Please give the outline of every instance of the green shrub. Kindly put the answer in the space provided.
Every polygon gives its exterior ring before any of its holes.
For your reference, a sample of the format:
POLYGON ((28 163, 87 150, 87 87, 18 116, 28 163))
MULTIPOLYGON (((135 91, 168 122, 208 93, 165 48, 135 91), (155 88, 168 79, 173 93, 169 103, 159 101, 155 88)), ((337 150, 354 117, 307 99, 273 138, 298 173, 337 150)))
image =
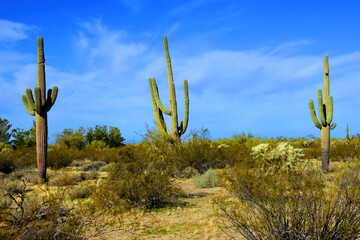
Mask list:
POLYGON ((92 171, 85 172, 81 172, 79 178, 84 181, 85 180, 93 180, 98 178, 99 176, 98 172, 96 170, 92 170, 92 171))
POLYGON ((78 182, 81 181, 80 175, 79 174, 75 174, 64 172, 55 172, 57 173, 49 174, 49 180, 50 178, 49 182, 51 186, 66 186, 73 185, 78 182))
POLYGON ((211 167, 215 164, 216 159, 216 151, 212 148, 210 140, 205 140, 201 139, 197 140, 193 139, 188 142, 180 144, 171 148, 167 157, 167 161, 175 163, 180 171, 188 167, 191 167, 195 169, 201 174, 207 171, 211 167))
POLYGON ((98 161, 91 163, 84 166, 83 166, 81 170, 84 171, 93 171, 98 170, 102 167, 106 165, 107 164, 103 161, 98 161))
POLYGON ((131 206, 145 207, 147 209, 151 209, 173 204, 178 202, 178 197, 183 195, 183 191, 173 181, 174 170, 167 167, 166 163, 159 157, 154 154, 143 144, 135 146, 124 146, 122 156, 124 157, 121 161, 114 164, 110 170, 108 178, 103 181, 95 194, 94 198, 100 205, 107 206, 110 204, 119 206, 125 203, 131 206))
POLYGON ((322 173, 320 169, 316 170, 308 166, 306 167, 299 165, 289 169, 278 168, 278 171, 264 171, 261 166, 248 165, 245 161, 235 167, 224 172, 220 177, 221 183, 228 191, 227 195, 216 199, 215 203, 218 207, 220 216, 225 224, 225 230, 230 234, 239 234, 246 239, 321 239, 357 239, 360 235, 360 202, 358 197, 360 193, 360 165, 347 167, 335 177, 330 177, 322 173))
POLYGON ((176 173, 176 177, 179 178, 192 178, 197 175, 198 175, 198 171, 194 168, 190 167, 186 167, 185 169, 176 173))
POLYGON ((15 158, 14 150, 13 150, 10 148, 5 148, 1 150, 0 151, 0 172, 6 173, 10 173, 16 169, 15 158))
POLYGON ((47 156, 48 156, 48 167, 55 169, 58 169, 63 168, 70 165, 75 159, 79 159, 82 158, 81 151, 75 148, 69 148, 64 145, 51 145, 49 148, 47 156))
POLYGON ((85 183, 87 184, 82 184, 74 186, 70 191, 69 189, 69 196, 71 200, 78 199, 89 198, 95 191, 96 186, 91 184, 85 183))
POLYGON ((10 148, 5 148, 0 151, 0 172, 9 173, 17 169, 21 169, 28 168, 36 166, 36 153, 35 149, 22 147, 15 150, 14 150, 10 148))
MULTIPOLYGON (((305 158, 308 159, 316 159, 321 156, 321 144, 320 139, 312 139, 310 140, 306 140, 302 142, 302 144, 301 148, 305 149, 304 150, 305 158)), ((331 149, 330 153, 332 151, 331 149)))
POLYGON ((201 175, 199 175, 195 176, 194 180, 197 187, 202 188, 209 188, 216 187, 217 185, 217 172, 213 169, 209 169, 208 171, 201 175))
POLYGON ((346 142, 346 139, 340 140, 336 140, 332 139, 331 143, 330 156, 332 160, 345 161, 354 159, 359 157, 359 149, 360 151, 359 144, 359 140, 360 139, 356 138, 351 141, 346 142))
POLYGON ((34 171, 30 169, 20 169, 22 170, 18 170, 14 171, 8 175, 8 178, 13 181, 24 179, 27 179, 28 182, 34 184, 38 184, 38 178, 37 171, 34 171))

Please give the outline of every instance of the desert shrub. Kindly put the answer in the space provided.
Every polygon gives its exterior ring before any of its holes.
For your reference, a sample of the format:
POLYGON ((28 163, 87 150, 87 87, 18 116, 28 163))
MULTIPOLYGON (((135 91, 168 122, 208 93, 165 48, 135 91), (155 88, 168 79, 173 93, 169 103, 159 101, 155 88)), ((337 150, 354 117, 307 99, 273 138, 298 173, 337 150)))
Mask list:
POLYGON ((141 134, 143 138, 143 142, 147 147, 148 148, 160 155, 164 156, 164 155, 168 154, 169 150, 172 148, 176 147, 180 142, 179 140, 168 134, 159 133, 158 129, 156 128, 150 128, 147 126, 144 134, 141 134))
POLYGON ((70 191, 69 189, 69 196, 71 200, 85 198, 89 198, 94 192, 96 187, 95 185, 86 183, 87 184, 82 184, 74 186, 70 191))
POLYGON ((101 167, 106 165, 106 162, 102 161, 98 161, 94 162, 90 164, 83 166, 81 170, 84 171, 90 171, 99 170, 101 167))
POLYGON ((185 169, 181 171, 176 173, 176 177, 179 178, 191 178, 198 174, 198 171, 195 169, 191 167, 186 167, 185 169))
POLYGON ((302 146, 299 146, 304 149, 305 158, 308 159, 316 159, 321 156, 321 144, 320 139, 312 139, 308 140, 304 140, 302 143, 302 146))
POLYGON ((64 145, 51 145, 49 148, 47 156, 48 158, 48 166, 54 169, 64 168, 64 167, 68 166, 76 159, 78 159, 82 157, 81 151, 75 148, 69 148, 64 145))
POLYGON ((73 185, 78 182, 81 181, 80 175, 78 174, 71 173, 65 172, 54 172, 56 173, 49 174, 49 182, 51 186, 66 186, 73 185))
POLYGON ((201 139, 197 140, 193 139, 186 143, 180 144, 172 149, 169 153, 167 157, 170 162, 174 162, 177 166, 180 171, 187 167, 191 167, 197 170, 201 174, 207 171, 210 167, 214 166, 217 159, 216 156, 216 151, 211 145, 210 140, 205 140, 201 139))
POLYGON ((11 145, 10 144, 6 144, 6 143, 0 141, 0 153, 3 149, 7 148, 11 148, 11 145))
POLYGON ((85 180, 93 180, 98 178, 99 176, 99 172, 98 174, 97 170, 91 170, 93 171, 82 172, 80 173, 79 178, 84 181, 85 180))
POLYGON ((203 174, 195 176, 194 179, 196 186, 200 188, 209 188, 216 187, 217 185, 217 172, 213 169, 209 169, 203 174))
POLYGON ((105 165, 101 167, 100 167, 99 171, 105 172, 109 170, 110 168, 111 170, 111 166, 112 167, 114 163, 110 163, 106 165, 105 165))
POLYGON ((115 148, 99 148, 87 147, 82 153, 82 159, 86 159, 84 158, 94 161, 102 161, 106 163, 109 163, 119 161, 121 158, 121 147, 115 148))
POLYGON ((108 219, 104 213, 94 210, 91 206, 75 204, 64 199, 68 198, 68 191, 63 188, 49 189, 45 187, 42 191, 35 193, 28 189, 27 184, 27 178, 21 180, 11 181, 7 179, 1 182, 0 187, 0 239, 68 239, 73 240, 88 239, 92 237, 101 236, 108 229, 114 230, 119 228, 117 223, 108 219), (92 213, 87 209, 93 209, 92 213))
POLYGON ((359 139, 356 138, 351 141, 346 141, 346 139, 344 139, 336 141, 333 140, 331 143, 330 156, 332 160, 336 160, 345 161, 354 159, 356 156, 358 159, 358 153, 359 139))
POLYGON ((17 169, 20 169, 32 167, 36 166, 36 153, 35 149, 31 148, 27 148, 23 147, 24 148, 19 148, 15 150, 14 150, 10 148, 5 148, 1 151, 0 152, 0 172, 9 173, 17 169))
POLYGON ((10 148, 5 148, 0 151, 0 172, 7 173, 9 173, 15 170, 16 166, 15 161, 15 157, 14 150, 13 150, 10 148))
POLYGON ((245 142, 241 142, 239 138, 238 140, 231 139, 231 140, 227 142, 221 141, 216 141, 212 142, 213 149, 215 153, 216 159, 213 163, 211 167, 219 169, 220 168, 231 167, 235 165, 237 163, 241 161, 247 161, 252 160, 252 159, 250 155, 253 144, 250 142, 255 140, 253 139, 248 140, 245 142))
POLYGON ((21 169, 14 171, 7 176, 10 180, 14 181, 23 179, 27 179, 28 182, 34 184, 38 184, 38 178, 37 171, 34 171, 30 169, 21 169))
POLYGON ((81 168, 87 165, 92 163, 92 161, 87 159, 82 159, 84 160, 76 160, 72 161, 72 163, 68 166, 70 167, 74 167, 81 168))
MULTIPOLYGON (((358 197, 360 193, 360 165, 347 167, 334 178, 330 179, 318 169, 311 168, 309 165, 297 164, 290 168, 286 165, 287 160, 275 168, 264 165, 254 165, 247 162, 242 162, 235 167, 224 172, 220 177, 221 184, 228 190, 228 195, 217 198, 215 202, 219 210, 219 216, 223 220, 226 231, 230 234, 239 234, 247 239, 355 239, 360 236, 360 201, 358 197), (268 168, 265 172, 263 167, 268 168)), ((264 159, 274 149, 268 149, 263 152, 264 159)))
POLYGON ((177 198, 183 194, 182 189, 175 184, 173 178, 174 170, 167 167, 162 158, 152 153, 143 143, 136 146, 127 146, 123 147, 124 151, 122 160, 114 164, 109 171, 109 176, 102 183, 93 197, 99 204, 103 206, 127 204, 130 206, 136 206, 143 207, 147 209, 151 209, 165 206, 171 204, 177 203, 177 198))

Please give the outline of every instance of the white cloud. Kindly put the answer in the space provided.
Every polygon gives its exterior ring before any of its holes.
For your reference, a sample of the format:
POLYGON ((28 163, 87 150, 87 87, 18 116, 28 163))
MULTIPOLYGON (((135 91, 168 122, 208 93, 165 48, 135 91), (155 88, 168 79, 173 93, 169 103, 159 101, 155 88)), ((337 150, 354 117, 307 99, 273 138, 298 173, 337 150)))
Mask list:
POLYGON ((94 67, 107 69, 113 72, 120 72, 125 71, 133 67, 139 57, 144 54, 146 49, 144 45, 140 43, 128 42, 125 41, 126 35, 123 31, 110 31, 103 27, 100 20, 96 20, 94 21, 81 24, 83 25, 84 30, 80 32, 77 39, 80 53, 84 55, 87 62, 94 67))
POLYGON ((0 41, 6 42, 22 40, 28 38, 27 31, 33 28, 25 24, 21 23, 14 22, 6 20, 1 20, 0 18, 0 30, 1 28, 0 35, 0 41))
MULTIPOLYGON (((304 40, 298 42, 286 43, 274 49, 266 48, 249 51, 228 51, 220 49, 212 49, 197 54, 182 52, 183 59, 172 54, 172 62, 177 93, 179 120, 183 118, 183 80, 188 78, 190 97, 190 129, 209 128, 214 138, 229 137, 236 132, 249 131, 257 135, 305 136, 310 133, 318 135, 317 129, 313 126, 308 108, 308 101, 317 97, 317 88, 323 88, 323 56, 302 54, 296 51, 296 47, 300 48, 309 42, 304 40)), ((74 42, 79 47, 78 58, 87 65, 79 72, 73 73, 53 65, 49 60, 46 65, 47 89, 57 85, 59 89, 59 95, 54 107, 49 115, 51 119, 50 133, 54 132, 54 125, 60 131, 65 128, 89 127, 98 124, 118 126, 126 138, 131 141, 134 132, 143 129, 144 123, 153 124, 153 118, 148 81, 148 77, 156 77, 161 98, 165 106, 169 106, 166 67, 163 48, 155 49, 143 42, 135 42, 126 32, 106 29, 99 20, 82 24, 79 34, 74 42)), ((356 110, 360 104, 360 98, 357 91, 360 87, 358 70, 360 66, 360 52, 333 56, 329 55, 330 69, 330 90, 334 100, 334 121, 338 123, 339 130, 335 129, 334 134, 340 134, 345 119, 351 119, 348 123, 355 126, 355 121, 360 118, 360 114, 356 110)), ((17 120, 27 116, 21 102, 21 96, 28 87, 33 88, 36 83, 36 64, 32 64, 36 58, 30 60, 28 55, 18 53, 11 56, 9 61, 0 61, 0 99, 13 103, 14 108, 21 109, 21 115, 13 113, 17 120)), ((0 103, 0 108, 5 108, 9 104, 0 103)), ((0 51, 0 56, 6 56, 5 52, 0 51)))

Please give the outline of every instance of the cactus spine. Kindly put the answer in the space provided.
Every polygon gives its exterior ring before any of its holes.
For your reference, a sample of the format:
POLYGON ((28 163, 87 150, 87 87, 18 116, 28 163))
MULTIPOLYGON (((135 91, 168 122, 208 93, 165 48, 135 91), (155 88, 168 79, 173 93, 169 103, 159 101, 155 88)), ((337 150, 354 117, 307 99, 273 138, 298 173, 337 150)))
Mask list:
POLYGON ((328 57, 326 54, 324 57, 324 88, 323 95, 321 89, 318 90, 319 113, 320 119, 320 123, 316 116, 313 100, 309 100, 310 113, 315 126, 321 130, 321 152, 322 172, 329 172, 329 165, 330 159, 329 155, 330 147, 330 131, 336 127, 336 123, 330 124, 332 120, 333 116, 333 98, 329 94, 329 72, 328 57))
POLYGON ((176 97, 175 88, 172 71, 171 63, 166 34, 163 38, 164 40, 164 44, 165 54, 167 69, 169 88, 170 110, 166 109, 162 103, 159 96, 158 88, 156 83, 155 78, 150 78, 149 81, 152 103, 155 119, 156 124, 160 133, 165 134, 169 134, 178 139, 184 134, 186 130, 188 125, 189 113, 189 103, 188 88, 188 84, 186 78, 184 81, 184 97, 185 101, 184 110, 184 121, 181 121, 179 126, 178 123, 178 118, 176 97), (171 134, 166 126, 163 115, 163 113, 170 116, 171 120, 171 134))
POLYGON ((53 89, 49 89, 46 97, 45 67, 45 62, 43 44, 43 38, 38 36, 37 43, 38 54, 37 75, 37 84, 34 89, 35 98, 33 98, 32 90, 28 88, 26 91, 26 95, 22 95, 22 101, 26 110, 27 110, 29 114, 36 117, 36 142, 37 156, 38 176, 41 181, 44 182, 46 181, 47 155, 47 140, 48 134, 47 117, 47 113, 51 108, 55 102, 57 95, 58 91, 58 87, 54 86, 53 89))

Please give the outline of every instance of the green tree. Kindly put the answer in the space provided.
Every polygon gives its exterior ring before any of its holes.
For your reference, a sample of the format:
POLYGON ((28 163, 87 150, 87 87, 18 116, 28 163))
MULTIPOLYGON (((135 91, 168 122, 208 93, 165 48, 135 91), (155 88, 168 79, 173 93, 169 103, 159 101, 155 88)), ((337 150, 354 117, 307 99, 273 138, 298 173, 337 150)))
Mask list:
POLYGON ((109 130, 108 137, 108 144, 110 148, 115 147, 119 147, 124 145, 124 143, 125 139, 121 136, 120 130, 116 127, 111 127, 111 125, 109 130))
POLYGON ((107 142, 108 140, 108 132, 107 127, 106 125, 100 126, 101 125, 96 125, 94 129, 94 132, 95 140, 107 142))
POLYGON ((26 131, 23 129, 17 128, 12 130, 12 134, 13 140, 11 141, 12 145, 13 148, 16 149, 20 147, 32 147, 36 145, 36 123, 37 122, 33 121, 33 127, 26 131))
POLYGON ((92 127, 88 128, 88 129, 85 135, 85 140, 87 144, 91 144, 92 141, 95 140, 95 136, 94 131, 92 127))
POLYGON ((123 146, 124 144, 125 139, 121 136, 121 134, 120 130, 116 127, 114 127, 110 126, 109 128, 105 125, 101 126, 96 124, 95 128, 89 128, 85 135, 86 144, 91 145, 94 140, 98 143, 94 145, 98 145, 100 141, 101 142, 105 143, 105 146, 110 148, 123 146))
POLYGON ((57 134, 57 136, 55 142, 58 144, 66 145, 68 148, 75 147, 79 149, 81 149, 86 145, 85 138, 85 132, 86 132, 83 127, 79 127, 77 131, 73 132, 75 131, 72 129, 64 129, 62 132, 62 133, 57 134))
POLYGON ((10 144, 11 132, 9 132, 9 130, 11 127, 12 126, 7 119, 1 119, 0 117, 0 142, 3 142, 5 144, 10 144))

